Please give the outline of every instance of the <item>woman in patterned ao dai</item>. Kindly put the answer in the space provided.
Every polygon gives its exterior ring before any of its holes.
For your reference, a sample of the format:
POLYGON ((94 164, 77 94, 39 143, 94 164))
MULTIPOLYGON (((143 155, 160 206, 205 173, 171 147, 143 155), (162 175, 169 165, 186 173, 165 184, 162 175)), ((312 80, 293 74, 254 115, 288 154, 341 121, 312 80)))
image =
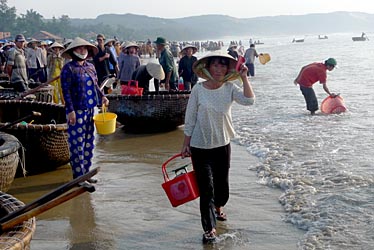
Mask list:
MULTIPOLYGON (((68 127, 68 138, 70 153, 70 162, 72 169, 74 179, 88 172, 91 166, 91 160, 93 156, 94 142, 94 124, 93 119, 94 111, 94 107, 98 105, 108 105, 109 103, 103 92, 99 89, 96 71, 94 65, 85 60, 91 57, 97 52, 97 47, 82 39, 77 36, 62 54, 63 57, 72 59, 72 61, 66 64, 63 68, 61 74, 61 82, 65 103, 68 127)), ((98 181, 90 178, 89 182, 96 182, 98 181)))

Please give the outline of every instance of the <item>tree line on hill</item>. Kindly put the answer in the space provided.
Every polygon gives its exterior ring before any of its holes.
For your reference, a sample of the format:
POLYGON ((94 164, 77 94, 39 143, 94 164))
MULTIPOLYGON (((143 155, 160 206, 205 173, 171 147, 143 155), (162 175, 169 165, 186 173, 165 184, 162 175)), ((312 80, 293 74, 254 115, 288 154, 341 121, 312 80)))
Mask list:
POLYGON ((58 18, 46 19, 36 11, 32 9, 23 14, 17 16, 15 7, 9 7, 6 0, 0 0, 0 32, 9 31, 13 35, 21 33, 28 37, 40 30, 44 30, 64 38, 73 38, 77 36, 87 39, 93 39, 97 33, 102 33, 109 37, 116 37, 121 40, 153 40, 162 35, 169 40, 177 40, 182 41, 216 39, 233 36, 249 37, 254 35, 293 35, 320 34, 338 32, 369 32, 374 24, 374 14, 354 12, 340 12, 317 14, 247 18, 236 18, 225 15, 206 15, 169 19, 130 14, 106 14, 100 15, 94 19, 84 19, 70 18, 66 14, 58 18))

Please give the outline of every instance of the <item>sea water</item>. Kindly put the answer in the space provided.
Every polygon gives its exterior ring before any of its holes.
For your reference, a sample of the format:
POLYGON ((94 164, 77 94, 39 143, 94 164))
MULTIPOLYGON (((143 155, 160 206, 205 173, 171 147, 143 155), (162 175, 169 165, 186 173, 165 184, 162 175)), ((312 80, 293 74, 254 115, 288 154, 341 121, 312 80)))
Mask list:
MULTIPOLYGON (((183 137, 181 129, 164 134, 129 135, 117 130, 115 135, 97 138, 94 165, 102 167, 95 194, 82 196, 49 211, 38 217, 36 233, 31 243, 33 249, 224 249, 344 249, 374 249, 373 228, 373 154, 371 148, 374 137, 372 128, 374 107, 373 60, 374 41, 354 42, 350 38, 356 34, 327 34, 330 39, 318 40, 317 36, 307 36, 304 43, 291 43, 293 36, 258 37, 265 44, 256 46, 257 52, 271 54, 271 61, 264 66, 255 61, 256 76, 251 79, 256 96, 256 104, 249 107, 233 105, 233 122, 238 135, 233 143, 241 145, 257 159, 240 168, 234 158, 231 174, 235 173, 236 180, 230 182, 231 193, 229 202, 225 209, 229 216, 227 223, 219 223, 219 242, 212 246, 202 246, 197 200, 179 208, 172 208, 162 189, 161 164, 170 156, 170 152, 179 152, 183 137), (339 93, 345 100, 348 112, 337 115, 311 115, 306 111, 304 98, 293 82, 301 67, 312 62, 321 62, 329 57, 337 58, 339 68, 329 72, 327 84, 332 92, 339 93), (279 221, 277 199, 263 199, 276 204, 269 207, 276 212, 262 220, 254 221, 253 216, 262 212, 254 202, 257 198, 269 197, 269 189, 283 206, 283 222, 275 224, 285 229, 274 228, 272 221, 279 221), (248 190, 248 184, 256 173, 258 185, 248 190), (303 233, 300 239, 298 232, 303 233)), ((43 180, 52 180, 54 185, 66 182, 71 176, 70 167, 41 175, 28 177, 27 182, 21 179, 17 182, 22 185, 12 191, 26 203, 51 189, 43 180)), ((318 82, 314 87, 320 103, 327 96, 318 82)), ((230 37, 224 41, 227 46, 229 41, 238 39, 230 37)), ((243 44, 248 48, 248 39, 242 39, 243 44)), ((207 52, 199 52, 196 56, 202 57, 207 52)))
MULTIPOLYGON (((305 43, 291 43, 293 37, 264 37, 260 40, 266 44, 256 46, 257 53, 270 53, 271 61, 263 66, 256 61, 256 76, 250 79, 256 95, 256 104, 249 108, 237 105, 233 109, 233 118, 238 137, 236 141, 247 148, 248 152, 258 157, 261 163, 249 169, 257 172, 258 182, 282 190, 283 194, 278 198, 284 209, 284 220, 305 232, 304 236, 297 245, 301 249, 374 249, 374 231, 374 177, 373 173, 374 161, 373 147, 374 135, 373 123, 374 119, 374 42, 370 40, 365 42, 354 42, 350 39, 355 34, 329 34, 329 39, 319 40, 317 36, 305 36, 305 43), (322 62, 330 57, 335 57, 339 67, 328 73, 327 85, 332 93, 339 93, 344 98, 348 111, 342 114, 326 115, 320 114, 311 116, 306 109, 304 99, 299 89, 293 82, 302 66, 315 62, 322 62)), ((320 104, 327 95, 320 83, 313 86, 320 104)), ((249 42, 242 39, 243 44, 249 42)))

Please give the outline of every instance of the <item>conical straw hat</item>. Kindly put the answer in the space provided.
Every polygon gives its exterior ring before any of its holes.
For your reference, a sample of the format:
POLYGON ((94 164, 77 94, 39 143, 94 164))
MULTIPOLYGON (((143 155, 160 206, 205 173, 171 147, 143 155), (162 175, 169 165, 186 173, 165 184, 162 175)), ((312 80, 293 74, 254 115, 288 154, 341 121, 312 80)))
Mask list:
POLYGON ((27 42, 27 47, 31 47, 32 44, 35 43, 37 44, 41 42, 40 41, 35 39, 33 39, 27 42))
POLYGON ((259 55, 259 59, 260 63, 264 65, 265 64, 271 60, 271 58, 269 54, 268 53, 264 53, 259 55))
POLYGON ((119 46, 123 49, 127 47, 126 46, 131 42, 127 41, 123 41, 125 42, 122 42, 121 46, 119 46))
POLYGON ((64 47, 67 48, 73 40, 71 39, 66 39, 63 44, 64 47))
POLYGON ((193 49, 193 53, 194 55, 197 51, 198 50, 196 46, 189 44, 185 46, 184 46, 182 50, 181 49, 181 53, 185 53, 186 51, 186 49, 191 48, 193 49))
POLYGON ((159 80, 163 80, 165 78, 165 74, 163 69, 161 65, 156 63, 149 62, 146 66, 146 69, 149 74, 153 77, 159 80))
POLYGON ((240 75, 236 73, 236 69, 235 69, 237 62, 237 60, 228 54, 222 51, 217 51, 219 52, 213 52, 203 57, 196 61, 193 65, 193 70, 195 74, 202 78, 206 80, 210 80, 210 78, 206 72, 208 71, 207 64, 208 58, 213 57, 220 57, 227 58, 229 59, 228 74, 229 74, 233 75, 231 76, 226 80, 229 81, 236 80, 239 76, 240 75))
POLYGON ((54 43, 50 45, 50 49, 57 48, 65 49, 65 47, 61 44, 57 42, 54 42, 54 43))
POLYGON ((70 52, 75 48, 82 46, 86 46, 89 54, 88 53, 88 57, 92 57, 98 52, 98 48, 92 44, 85 40, 79 37, 76 37, 63 52, 61 56, 65 58, 71 59, 70 52))
POLYGON ((109 39, 105 41, 104 46, 105 46, 109 45, 107 44, 111 42, 114 44, 114 42, 117 40, 113 39, 109 39))
POLYGON ((124 48, 127 49, 131 48, 129 47, 134 47, 138 49, 139 49, 139 47, 136 43, 132 42, 128 42, 125 46, 124 48))

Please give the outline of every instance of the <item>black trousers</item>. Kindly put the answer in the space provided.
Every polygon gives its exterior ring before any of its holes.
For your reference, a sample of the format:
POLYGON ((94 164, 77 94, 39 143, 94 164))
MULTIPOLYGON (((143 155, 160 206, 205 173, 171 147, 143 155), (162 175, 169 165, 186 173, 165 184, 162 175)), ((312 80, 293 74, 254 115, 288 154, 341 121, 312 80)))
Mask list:
POLYGON ((231 156, 231 147, 229 143, 228 145, 211 149, 203 149, 191 147, 191 157, 196 176, 200 194, 200 209, 202 226, 204 231, 209 231, 216 227, 216 222, 215 207, 220 207, 225 205, 229 198, 229 172, 231 156))
POLYGON ((300 89, 303 95, 306 102, 306 104, 307 110, 313 112, 318 110, 319 109, 318 105, 318 101, 314 91, 313 88, 308 88, 301 86, 300 85, 300 89))

